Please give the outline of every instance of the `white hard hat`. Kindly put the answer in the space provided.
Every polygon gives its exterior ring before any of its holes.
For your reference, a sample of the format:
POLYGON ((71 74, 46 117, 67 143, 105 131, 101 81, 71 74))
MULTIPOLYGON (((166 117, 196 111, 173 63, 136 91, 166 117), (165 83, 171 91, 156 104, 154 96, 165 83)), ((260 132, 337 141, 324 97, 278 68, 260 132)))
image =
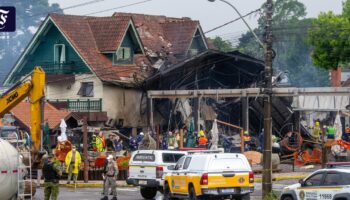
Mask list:
POLYGON ((139 132, 141 133, 139 134, 143 136, 145 134, 143 132, 139 132))

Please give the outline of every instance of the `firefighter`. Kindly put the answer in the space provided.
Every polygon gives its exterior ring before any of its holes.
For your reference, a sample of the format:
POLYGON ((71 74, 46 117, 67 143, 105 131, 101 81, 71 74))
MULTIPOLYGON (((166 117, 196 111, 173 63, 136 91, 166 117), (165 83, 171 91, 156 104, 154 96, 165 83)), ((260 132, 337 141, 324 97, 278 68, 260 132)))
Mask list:
POLYGON ((248 131, 246 131, 248 130, 244 131, 244 137, 243 135, 244 141, 244 146, 246 151, 249 151, 250 150, 251 138, 248 131))
POLYGON ((312 132, 313 133, 313 137, 317 140, 320 140, 321 132, 320 123, 321 122, 317 121, 316 120, 315 125, 312 132))
POLYGON ((199 133, 198 144, 200 148, 207 148, 208 139, 207 139, 203 130, 202 129, 199 133))

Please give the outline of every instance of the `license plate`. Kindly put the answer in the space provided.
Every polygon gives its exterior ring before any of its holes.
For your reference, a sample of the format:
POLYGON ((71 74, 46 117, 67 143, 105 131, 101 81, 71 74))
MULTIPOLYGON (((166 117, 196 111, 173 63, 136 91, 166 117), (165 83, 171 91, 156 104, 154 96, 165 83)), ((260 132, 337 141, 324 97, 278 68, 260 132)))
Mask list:
POLYGON ((235 191, 235 189, 233 188, 224 188, 226 189, 221 189, 221 192, 224 193, 234 193, 235 191))
POLYGON ((139 181, 139 184, 142 185, 147 185, 147 181, 139 181))

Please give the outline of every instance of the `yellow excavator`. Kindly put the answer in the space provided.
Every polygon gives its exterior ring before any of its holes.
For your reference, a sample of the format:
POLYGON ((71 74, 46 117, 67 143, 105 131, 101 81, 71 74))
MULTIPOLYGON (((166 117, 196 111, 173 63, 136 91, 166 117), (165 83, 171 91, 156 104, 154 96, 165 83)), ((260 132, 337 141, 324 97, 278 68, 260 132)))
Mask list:
MULTIPOLYGON (((7 91, 0 96, 0 117, 2 117, 27 97, 30 104, 30 129, 31 145, 30 152, 31 156, 30 163, 33 168, 37 167, 41 161, 44 153, 42 146, 42 136, 43 118, 45 90, 45 73, 41 67, 35 67, 31 74, 20 81, 7 91)), ((21 176, 22 170, 21 166, 24 159, 19 159, 21 152, 13 146, 7 141, 0 137, 0 164, 1 168, 0 181, 0 189, 1 199, 15 199, 20 197, 18 192, 19 190, 19 176, 21 176)), ((18 139, 18 133, 17 135, 17 141, 18 139)))
POLYGON ((45 93, 45 73, 42 68, 36 66, 31 74, 30 73, 31 78, 27 79, 28 77, 16 84, 6 92, 0 96, 0 117, 7 113, 26 98, 28 97, 30 104, 30 130, 32 142, 32 151, 34 155, 38 153, 42 150, 41 139, 41 133, 43 121, 43 109, 45 93))

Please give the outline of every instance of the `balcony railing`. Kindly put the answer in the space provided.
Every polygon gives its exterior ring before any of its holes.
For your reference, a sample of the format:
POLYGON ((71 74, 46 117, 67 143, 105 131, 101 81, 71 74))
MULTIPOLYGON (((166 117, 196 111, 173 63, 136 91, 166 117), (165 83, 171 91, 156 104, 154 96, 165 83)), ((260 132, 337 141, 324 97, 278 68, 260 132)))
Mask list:
POLYGON ((102 99, 57 99, 53 100, 47 100, 51 103, 56 107, 60 109, 68 109, 69 111, 80 112, 102 112, 102 99))
MULTIPOLYGON (((71 74, 76 73, 74 74, 83 73, 87 73, 90 71, 89 70, 83 62, 77 61, 70 61, 68 62, 63 63, 47 62, 40 62, 36 63, 36 65, 42 67, 46 74, 71 74)), ((27 74, 31 72, 32 68, 28 68, 21 73, 26 74, 27 74)))

